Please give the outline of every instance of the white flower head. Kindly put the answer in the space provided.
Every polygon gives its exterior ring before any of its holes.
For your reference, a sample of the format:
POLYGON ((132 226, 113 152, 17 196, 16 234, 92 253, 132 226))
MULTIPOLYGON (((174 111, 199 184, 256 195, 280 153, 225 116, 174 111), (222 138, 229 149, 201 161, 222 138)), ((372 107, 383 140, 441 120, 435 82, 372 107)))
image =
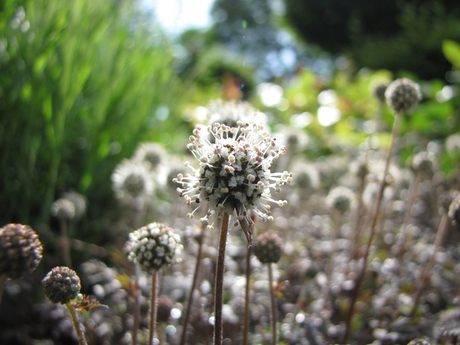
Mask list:
POLYGON ((166 151, 162 146, 153 142, 145 142, 140 144, 139 144, 134 153, 133 157, 135 160, 139 160, 144 161, 150 164, 152 169, 156 169, 164 165, 168 158, 166 151))
POLYGON ((189 163, 185 164, 192 169, 192 174, 180 174, 173 180, 181 186, 178 191, 188 204, 196 203, 198 207, 188 216, 193 219, 193 214, 203 203, 208 205, 208 216, 213 213, 220 215, 223 211, 231 214, 235 213, 238 220, 243 228, 252 223, 250 216, 250 210, 264 220, 272 220, 269 202, 276 203, 281 206, 286 205, 286 200, 276 201, 271 197, 271 190, 279 192, 281 186, 292 182, 292 174, 286 171, 275 173, 271 172, 270 168, 274 159, 285 153, 285 146, 277 147, 275 139, 271 138, 261 125, 238 122, 238 127, 230 127, 226 125, 215 123, 207 128, 199 127, 195 128, 187 146, 199 163, 199 168, 195 169, 189 163), (213 138, 212 143, 209 139, 209 132, 213 138))
POLYGON ((112 175, 113 188, 118 198, 122 199, 127 197, 132 198, 147 197, 152 195, 154 187, 153 182, 153 176, 148 166, 145 162, 124 159, 115 169, 112 175))
POLYGON ((250 103, 242 101, 234 101, 236 100, 225 101, 219 99, 212 101, 207 105, 208 119, 208 125, 211 125, 217 122, 233 127, 237 127, 237 123, 240 121, 244 123, 258 123, 266 126, 267 122, 267 115, 252 107, 250 103))

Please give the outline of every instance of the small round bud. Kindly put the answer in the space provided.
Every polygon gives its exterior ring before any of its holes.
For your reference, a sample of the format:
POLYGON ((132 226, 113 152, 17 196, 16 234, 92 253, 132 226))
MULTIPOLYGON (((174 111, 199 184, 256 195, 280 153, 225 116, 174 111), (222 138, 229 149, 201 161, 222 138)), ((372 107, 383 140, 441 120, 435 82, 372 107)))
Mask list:
POLYGON ((72 299, 76 298, 79 293, 81 288, 80 279, 75 271, 65 266, 59 266, 52 269, 46 276, 42 281, 43 286, 47 297, 51 302, 56 304, 59 303, 64 304, 68 303, 72 299))
POLYGON ((174 233, 173 229, 161 223, 152 223, 135 231, 130 234, 130 239, 127 243, 128 259, 133 262, 139 264, 140 268, 150 274, 153 274, 162 267, 168 264, 171 264, 177 261, 182 250, 182 246, 180 236, 174 233))
POLYGON ((13 279, 20 278, 36 269, 42 258, 43 247, 36 232, 26 225, 10 223, 0 229, 0 275, 6 274, 8 278, 13 279))
POLYGON ((385 93, 385 97, 388 104, 396 113, 404 112, 403 113, 411 114, 416 106, 417 106, 421 99, 421 94, 420 89, 418 85, 412 81, 406 78, 402 78, 394 81, 389 85, 385 93))
POLYGON ((284 247, 283 242, 279 236, 273 233, 266 232, 258 236, 254 245, 254 253, 255 255, 261 263, 275 263, 279 261, 283 252, 284 247))
POLYGON ((384 103, 385 101, 385 93, 388 87, 388 84, 384 83, 380 83, 376 85, 375 85, 373 89, 373 94, 380 102, 384 103))
POLYGON ((158 299, 157 320, 159 322, 167 322, 170 316, 171 311, 173 307, 173 304, 170 298, 166 296, 159 296, 158 299))

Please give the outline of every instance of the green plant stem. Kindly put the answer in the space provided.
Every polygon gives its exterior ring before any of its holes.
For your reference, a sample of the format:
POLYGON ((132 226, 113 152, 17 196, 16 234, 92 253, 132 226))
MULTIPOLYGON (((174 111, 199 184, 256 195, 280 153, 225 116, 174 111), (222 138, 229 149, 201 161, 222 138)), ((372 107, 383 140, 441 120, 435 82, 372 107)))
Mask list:
POLYGON ((5 273, 1 275, 0 276, 0 305, 1 303, 3 294, 4 290, 4 288, 7 277, 5 273))
POLYGON ((188 298, 184 319, 181 337, 180 345, 184 345, 186 340, 186 333, 192 307, 193 299, 193 294, 195 290, 197 285, 200 266, 201 266, 202 256, 203 241, 205 236, 205 232, 206 226, 202 226, 202 230, 198 242, 198 251, 197 256, 192 283, 188 298))
POLYGON ((348 340, 350 333, 351 322, 354 314, 354 309, 360 289, 366 270, 368 257, 374 236, 377 223, 379 216, 381 203, 384 191, 387 183, 386 180, 389 169, 392 153, 399 131, 400 124, 402 117, 402 113, 400 112, 395 114, 395 120, 393 126, 390 143, 385 163, 383 177, 380 184, 373 214, 372 223, 370 228, 370 232, 366 246, 362 264, 360 271, 358 274, 354 290, 351 299, 349 310, 345 321, 346 323, 344 336, 342 340, 342 344, 346 344, 348 340))
POLYGON ((225 258, 226 246, 228 230, 229 216, 227 212, 224 212, 222 221, 218 254, 217 265, 216 270, 215 291, 214 318, 215 316, 214 329, 214 345, 221 345, 223 341, 223 322, 222 318, 223 298, 223 284, 225 264, 225 258))
POLYGON ((421 277, 421 281, 415 297, 413 306, 411 311, 410 316, 414 316, 417 310, 418 306, 418 302, 421 296, 425 290, 429 285, 430 281, 430 276, 432 272, 434 266, 435 260, 436 255, 443 240, 445 232, 447 228, 448 217, 446 213, 442 217, 436 234, 434 251, 421 277))
POLYGON ((154 336, 155 330, 156 321, 157 307, 157 273, 159 272, 155 272, 152 276, 151 283, 150 316, 149 334, 149 338, 148 345, 152 344, 154 336))
POLYGON ((245 301, 244 315, 243 332, 243 336, 242 345, 247 345, 248 341, 249 325, 249 321, 250 317, 249 316, 250 294, 250 281, 251 269, 250 260, 252 252, 252 248, 250 244, 247 249, 246 262, 246 272, 245 301))
POLYGON ((71 303, 72 302, 68 302, 67 304, 66 302, 66 306, 70 315, 71 316, 75 332, 76 332, 79 343, 79 345, 87 345, 87 342, 85 337, 81 329, 79 320, 76 312, 74 308, 71 303))
POLYGON ((269 284, 270 294, 271 303, 272 315, 271 322, 272 320, 272 345, 276 345, 277 343, 277 313, 276 306, 275 293, 273 284, 273 280, 272 263, 268 263, 269 284))

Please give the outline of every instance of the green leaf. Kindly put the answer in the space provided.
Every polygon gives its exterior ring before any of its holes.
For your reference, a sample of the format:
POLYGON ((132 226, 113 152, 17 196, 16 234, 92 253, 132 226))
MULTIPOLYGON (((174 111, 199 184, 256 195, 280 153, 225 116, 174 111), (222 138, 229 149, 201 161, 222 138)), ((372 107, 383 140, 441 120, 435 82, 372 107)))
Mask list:
POLYGON ((460 44, 452 40, 444 40, 442 46, 443 52, 447 60, 451 62, 456 68, 460 68, 460 44))

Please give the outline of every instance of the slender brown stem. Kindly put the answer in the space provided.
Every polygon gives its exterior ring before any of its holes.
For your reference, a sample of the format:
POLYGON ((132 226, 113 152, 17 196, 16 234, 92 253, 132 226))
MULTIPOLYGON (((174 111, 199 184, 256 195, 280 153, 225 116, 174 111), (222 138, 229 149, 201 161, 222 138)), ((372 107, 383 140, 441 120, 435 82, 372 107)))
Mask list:
POLYGON ((137 338, 140 321, 140 290, 138 284, 138 278, 136 277, 134 283, 133 281, 134 288, 133 286, 134 292, 134 299, 133 320, 133 324, 132 333, 133 345, 137 345, 137 338))
POLYGON ((250 260, 252 252, 252 248, 250 244, 247 249, 246 262, 246 275, 245 298, 244 318, 243 329, 243 336, 242 345, 247 345, 248 341, 249 325, 249 316, 250 294, 250 281, 251 269, 250 260))
POLYGON ((148 345, 152 344, 154 336, 155 330, 156 321, 157 307, 157 272, 154 272, 156 273, 152 274, 151 284, 150 315, 149 336, 149 340, 148 345))
POLYGON ((272 263, 268 263, 269 282, 270 296, 271 300, 272 318, 272 345, 276 345, 277 343, 277 314, 275 297, 275 293, 273 284, 273 280, 272 263))
POLYGON ((363 212, 364 206, 363 199, 363 195, 366 184, 365 175, 360 180, 359 188, 357 193, 358 205, 355 212, 355 223, 354 240, 353 244, 354 246, 353 253, 352 257, 357 258, 361 242, 361 233, 363 226, 363 218, 364 220, 363 212))
POLYGON ((442 242, 444 238, 445 230, 447 229, 447 225, 448 217, 446 213, 442 217, 436 234, 434 251, 421 277, 421 282, 417 291, 416 295, 414 299, 414 303, 411 311, 410 316, 414 316, 417 310, 418 306, 418 302, 421 296, 425 290, 429 285, 430 279, 430 275, 433 269, 436 255, 442 242))
POLYGON ((62 241, 62 246, 64 261, 65 265, 69 267, 70 269, 72 266, 72 264, 70 252, 70 246, 67 228, 67 222, 65 219, 61 219, 60 222, 62 241))
POLYGON ((198 280, 199 273, 199 269, 201 264, 202 256, 203 241, 205 236, 205 232, 206 226, 203 225, 201 233, 199 237, 198 244, 198 251, 197 256, 192 283, 188 298, 184 319, 181 337, 180 345, 184 345, 186 340, 186 333, 192 307, 193 300, 193 296, 198 280))
POLYGON ((87 345, 87 342, 85 337, 81 329, 80 323, 76 312, 71 302, 67 302, 69 303, 66 303, 66 306, 70 315, 71 316, 75 332, 76 332, 79 343, 79 345, 87 345))
POLYGON ((345 334, 342 340, 342 344, 346 344, 348 340, 350 333, 351 322, 354 314, 354 309, 361 285, 362 281, 363 281, 367 265, 367 261, 374 236, 377 223, 379 216, 381 203, 387 182, 386 180, 389 169, 393 149, 399 132, 399 128, 402 117, 402 113, 400 112, 395 114, 395 121, 394 121, 390 144, 387 154, 384 170, 383 177, 380 184, 373 214, 372 223, 370 229, 370 233, 368 238, 361 268, 358 274, 355 287, 352 296, 346 320, 345 334))
POLYGON ((4 290, 4 286, 7 278, 6 274, 2 274, 1 276, 0 274, 0 305, 1 303, 4 290))
POLYGON ((214 308, 215 312, 214 315, 215 319, 214 326, 215 330, 214 335, 214 345, 221 345, 223 341, 223 328, 222 326, 223 322, 222 318, 223 298, 223 283, 225 264, 225 255, 227 238, 228 230, 229 216, 227 212, 224 212, 222 222, 218 255, 217 265, 216 270, 215 293, 215 303, 214 308))

